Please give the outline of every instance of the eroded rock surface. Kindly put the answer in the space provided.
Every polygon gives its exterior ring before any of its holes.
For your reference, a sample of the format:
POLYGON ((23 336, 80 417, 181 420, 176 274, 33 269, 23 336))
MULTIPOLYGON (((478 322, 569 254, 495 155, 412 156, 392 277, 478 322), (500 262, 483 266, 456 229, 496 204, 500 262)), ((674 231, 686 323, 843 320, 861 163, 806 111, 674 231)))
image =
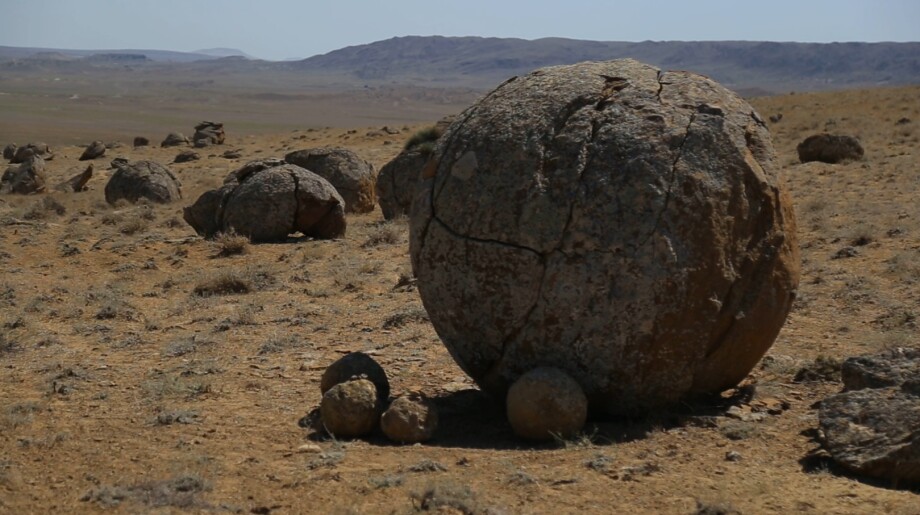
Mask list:
POLYGON ((285 156, 285 161, 306 169, 324 178, 332 184, 345 201, 345 212, 365 213, 372 211, 376 202, 375 188, 376 178, 376 172, 373 166, 352 151, 341 147, 322 147, 291 152, 285 156))
POLYGON ((507 81, 460 115, 439 141, 433 160, 425 170, 411 214, 411 255, 421 297, 439 335, 459 365, 487 391, 500 399, 520 375, 539 366, 559 367, 578 381, 595 413, 631 413, 670 403, 689 395, 722 391, 739 383, 772 344, 789 311, 798 282, 799 264, 792 207, 780 178, 769 133, 761 117, 738 96, 705 77, 685 72, 664 72, 631 59, 547 68, 507 81))
POLYGON ((92 142, 83 152, 79 159, 80 161, 89 160, 95 159, 101 157, 105 154, 106 150, 106 146, 104 142, 96 140, 92 142))
POLYGON ((858 474, 912 484, 920 484, 920 349, 897 349, 877 355, 847 358, 843 365, 844 392, 829 397, 822 401, 819 416, 825 447, 836 461, 846 468, 858 474))
POLYGON ((105 197, 108 204, 113 204, 122 199, 132 203, 144 198, 157 203, 170 203, 181 199, 181 183, 169 168, 152 161, 138 161, 129 163, 119 162, 116 170, 110 178, 105 187, 105 197))
POLYGON ((331 184, 321 177, 296 165, 287 164, 279 159, 264 159, 251 162, 229 174, 220 188, 206 192, 192 205, 184 209, 184 218, 201 236, 210 237, 219 232, 233 230, 255 241, 279 241, 298 231, 308 236, 324 239, 338 238, 344 235, 346 228, 342 198, 331 184))
POLYGON ((47 177, 45 171, 45 164, 43 159, 38 155, 32 155, 18 165, 8 167, 0 179, 0 193, 25 194, 25 195, 45 192, 46 188, 47 177))

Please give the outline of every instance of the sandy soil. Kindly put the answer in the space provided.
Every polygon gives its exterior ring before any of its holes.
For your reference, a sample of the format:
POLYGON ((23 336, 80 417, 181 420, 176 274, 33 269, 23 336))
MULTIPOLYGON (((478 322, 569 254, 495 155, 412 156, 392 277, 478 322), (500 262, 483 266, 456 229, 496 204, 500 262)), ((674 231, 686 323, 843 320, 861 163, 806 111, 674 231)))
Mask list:
MULTIPOLYGON (((785 115, 770 127, 796 203, 803 254, 803 278, 797 303, 773 349, 738 390, 726 392, 720 400, 683 406, 639 420, 591 422, 581 437, 536 447, 515 439, 500 409, 477 391, 439 343, 410 280, 406 221, 384 222, 379 212, 350 217, 347 237, 336 242, 293 239, 283 244, 249 245, 246 254, 219 258, 217 244, 199 239, 181 219, 181 208, 247 160, 325 144, 347 145, 380 168, 419 126, 401 127, 398 136, 337 129, 300 130, 272 135, 243 136, 229 124, 227 145, 201 150, 202 160, 170 166, 183 182, 184 201, 170 206, 107 206, 103 194, 108 160, 119 156, 170 163, 178 149, 130 148, 130 133, 98 163, 88 192, 0 199, 0 513, 65 513, 69 512, 404 513, 427 510, 448 513, 919 513, 918 492, 844 474, 817 450, 815 403, 841 386, 832 373, 822 380, 795 382, 796 373, 819 358, 833 360, 895 346, 916 346, 920 272, 920 87, 762 98, 753 101, 763 116, 785 115), (388 371, 394 396, 418 390, 436 399, 442 414, 437 438, 424 445, 396 446, 377 435, 365 440, 335 441, 297 424, 319 401, 319 378, 325 366, 350 350, 370 352, 388 371), (798 164, 794 146, 806 136, 825 129, 860 136, 866 149, 866 160, 843 165, 798 164), (221 274, 231 274, 251 284, 248 294, 201 296, 193 291, 221 274), (220 157, 227 149, 241 149, 239 160, 220 157)), ((49 166, 52 184, 75 173, 82 147, 59 146, 49 166)))

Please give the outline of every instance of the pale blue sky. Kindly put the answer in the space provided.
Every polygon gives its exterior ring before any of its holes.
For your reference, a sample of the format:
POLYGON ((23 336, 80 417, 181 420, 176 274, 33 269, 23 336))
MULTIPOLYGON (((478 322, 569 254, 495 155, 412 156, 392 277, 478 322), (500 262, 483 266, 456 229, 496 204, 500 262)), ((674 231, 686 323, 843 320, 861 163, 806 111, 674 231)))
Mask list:
POLYGON ((318 1, 276 0, 249 1, 233 0, 0 0, 0 45, 84 49, 154 49, 188 51, 204 48, 232 47, 264 59, 302 58, 347 46, 371 42, 396 36, 425 35, 517 37, 531 39, 550 36, 609 41, 677 40, 757 40, 817 42, 846 41, 920 41, 920 0, 670 0, 664 1, 536 0, 492 1, 474 0, 336 0, 318 1))

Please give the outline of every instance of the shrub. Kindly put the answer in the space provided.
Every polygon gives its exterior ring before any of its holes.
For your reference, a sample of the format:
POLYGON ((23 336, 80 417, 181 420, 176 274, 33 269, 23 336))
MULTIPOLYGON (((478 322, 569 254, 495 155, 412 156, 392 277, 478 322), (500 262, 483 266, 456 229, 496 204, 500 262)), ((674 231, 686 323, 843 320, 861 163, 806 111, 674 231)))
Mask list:
POLYGON ((433 150, 434 144, 441 135, 441 131, 435 126, 431 126, 421 130, 412 135, 406 143, 404 149, 409 150, 427 143, 431 145, 431 150, 433 150))

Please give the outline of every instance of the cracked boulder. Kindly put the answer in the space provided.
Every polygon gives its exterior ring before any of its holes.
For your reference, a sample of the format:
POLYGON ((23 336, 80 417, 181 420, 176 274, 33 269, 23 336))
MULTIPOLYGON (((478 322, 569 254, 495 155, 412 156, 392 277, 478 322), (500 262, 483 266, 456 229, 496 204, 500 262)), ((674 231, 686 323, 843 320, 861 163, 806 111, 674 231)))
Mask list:
POLYGON ((225 134, 222 123, 204 121, 195 126, 195 132, 193 138, 195 147, 202 148, 212 145, 219 145, 224 143, 225 139, 225 134))
POLYGON ((25 162, 34 156, 38 156, 45 160, 49 160, 52 159, 53 155, 48 144, 41 142, 35 142, 33 143, 29 143, 24 146, 16 148, 12 158, 10 160, 11 163, 16 164, 25 162))
POLYGON ((201 195, 194 204, 184 209, 183 218, 202 236, 211 237, 218 233, 233 230, 255 241, 280 241, 297 232, 319 239, 341 238, 345 233, 344 201, 332 185, 320 176, 296 165, 289 164, 279 159, 265 159, 252 162, 229 174, 220 188, 208 191, 201 195))
POLYGON ((768 130, 759 115, 739 97, 708 78, 686 72, 665 72, 630 59, 545 68, 507 81, 461 114, 441 138, 424 173, 412 206, 410 251, 421 297, 436 330, 455 360, 484 390, 501 400, 516 378, 534 368, 552 365, 579 381, 594 415, 640 413, 693 395, 716 393, 739 384, 773 343, 790 309, 799 279, 799 260, 792 206, 782 183, 768 130))
POLYGON ((105 186, 105 196, 106 202, 113 205, 120 200, 125 200, 131 203, 135 203, 142 198, 158 203, 164 204, 173 202, 181 199, 181 184, 177 178, 170 169, 158 163, 152 161, 118 162, 112 161, 116 169, 105 186))
POLYGON ((896 349, 878 355, 847 358, 843 366, 844 392, 830 396, 821 402, 819 420, 825 448, 840 465, 858 474, 905 483, 920 485, 920 349, 896 349))
POLYGON ((285 161, 306 169, 329 181, 345 201, 345 212, 350 213, 366 213, 372 211, 376 202, 375 190, 376 178, 376 172, 373 166, 350 150, 339 147, 321 147, 292 152, 285 155, 285 161))

